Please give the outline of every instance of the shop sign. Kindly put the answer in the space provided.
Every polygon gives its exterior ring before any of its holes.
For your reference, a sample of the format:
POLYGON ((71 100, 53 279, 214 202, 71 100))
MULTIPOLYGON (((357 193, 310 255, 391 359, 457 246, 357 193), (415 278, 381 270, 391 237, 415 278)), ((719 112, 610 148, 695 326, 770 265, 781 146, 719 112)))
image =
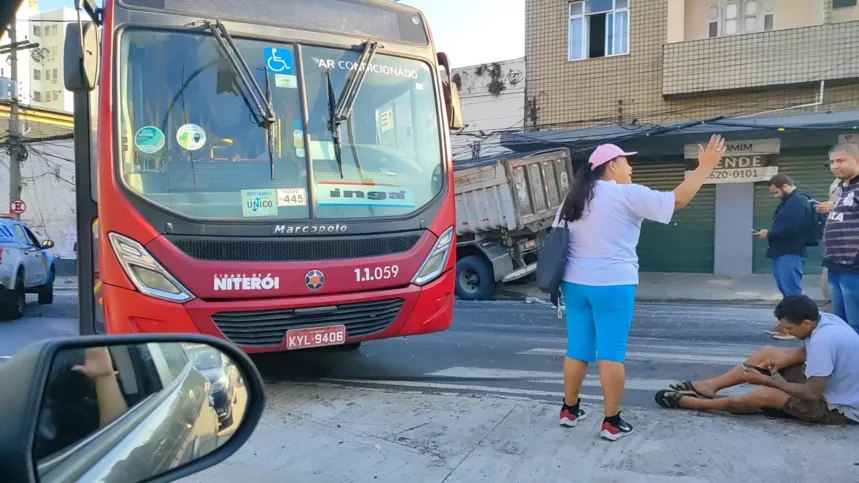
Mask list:
MULTIPOLYGON (((722 159, 704 184, 741 183, 767 181, 778 172, 778 154, 780 150, 780 139, 733 141, 726 142, 725 153, 722 159)), ((684 160, 687 178, 697 167, 697 159, 698 147, 696 143, 684 146, 684 160)))

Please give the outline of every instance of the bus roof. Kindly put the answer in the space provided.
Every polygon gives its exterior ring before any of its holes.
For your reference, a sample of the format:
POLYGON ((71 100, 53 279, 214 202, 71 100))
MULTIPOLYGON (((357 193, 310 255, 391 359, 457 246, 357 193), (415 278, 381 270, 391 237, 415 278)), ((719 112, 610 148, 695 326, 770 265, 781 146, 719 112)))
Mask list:
POLYGON ((428 45, 429 38, 423 17, 419 10, 390 1, 373 0, 211 0, 204 2, 197 0, 116 0, 122 5, 132 9, 143 8, 214 20, 211 12, 218 12, 217 19, 251 23, 273 25, 303 30, 315 30, 399 42, 428 45))

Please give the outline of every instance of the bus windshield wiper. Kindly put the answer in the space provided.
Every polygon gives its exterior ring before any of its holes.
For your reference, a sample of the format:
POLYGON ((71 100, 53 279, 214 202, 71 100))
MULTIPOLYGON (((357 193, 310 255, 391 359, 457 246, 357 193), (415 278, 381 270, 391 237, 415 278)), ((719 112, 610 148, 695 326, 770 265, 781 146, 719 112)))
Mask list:
MULTIPOLYGON (((338 102, 335 97, 333 85, 331 80, 330 71, 326 72, 327 77, 329 116, 329 127, 334 143, 334 152, 342 180, 343 172, 341 124, 350 118, 357 96, 370 68, 370 64, 378 48, 378 41, 367 41, 361 54, 356 63, 357 68, 347 80, 344 90, 338 102)), ((356 157, 355 162, 357 167, 360 171, 360 165, 357 159, 357 153, 353 144, 353 152, 356 157)))
POLYGON ((349 119, 351 115, 357 96, 370 69, 370 65, 378 48, 378 42, 374 41, 367 41, 361 54, 356 63, 357 67, 348 79, 337 105, 335 112, 334 122, 339 124, 349 119))
POLYGON ((274 127, 277 120, 271 103, 271 88, 266 78, 266 93, 261 89, 241 53, 233 41, 228 31, 219 19, 214 22, 205 21, 205 26, 209 29, 223 51, 230 63, 241 85, 250 97, 257 110, 254 114, 259 117, 258 124, 267 131, 267 147, 270 167, 271 179, 275 178, 274 157, 273 150, 275 132, 274 127))
POLYGON ((336 98, 330 72, 330 70, 326 72, 329 121, 329 129, 331 133, 333 141, 335 158, 340 172, 341 180, 344 176, 343 172, 342 149, 342 142, 340 124, 336 120, 336 98))
POLYGON ((250 97, 257 110, 253 115, 260 117, 259 125, 267 129, 274 125, 276 118, 271 102, 258 84, 244 58, 234 43, 229 33, 220 20, 204 22, 205 26, 209 29, 229 61, 241 86, 250 97))

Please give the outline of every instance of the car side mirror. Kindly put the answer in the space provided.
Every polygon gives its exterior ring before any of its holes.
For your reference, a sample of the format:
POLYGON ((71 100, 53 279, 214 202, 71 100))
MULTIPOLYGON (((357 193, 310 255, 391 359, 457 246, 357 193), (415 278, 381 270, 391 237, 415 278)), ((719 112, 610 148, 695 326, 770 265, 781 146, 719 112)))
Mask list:
POLYGON ((41 245, 43 249, 50 249, 55 247, 55 245, 54 241, 50 240, 44 240, 41 245))
POLYGON ((4 462, 4 481, 54 483, 73 481, 120 481, 129 483, 173 481, 220 463, 240 448, 251 435, 260 419, 265 401, 263 380, 248 356, 229 342, 208 336, 188 334, 146 334, 141 335, 93 336, 45 340, 29 346, 0 367, 0 387, 16 387, 14 391, 0 391, 0 406, 5 410, 0 422, 0 461, 4 462), (239 370, 228 370, 231 364, 239 370))

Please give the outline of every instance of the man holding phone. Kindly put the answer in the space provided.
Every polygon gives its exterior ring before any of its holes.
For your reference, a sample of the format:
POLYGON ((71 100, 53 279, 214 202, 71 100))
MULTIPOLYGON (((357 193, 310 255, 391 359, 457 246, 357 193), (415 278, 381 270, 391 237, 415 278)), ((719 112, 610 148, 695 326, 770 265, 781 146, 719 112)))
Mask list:
MULTIPOLYGON (((785 174, 777 174, 770 179, 769 191, 780 201, 774 213, 771 228, 753 232, 757 237, 768 242, 767 257, 773 260, 772 271, 777 287, 783 297, 803 294, 801 284, 807 251, 806 244, 807 237, 803 230, 803 223, 809 214, 809 197, 796 189, 795 182, 785 174)), ((790 335, 775 328, 767 332, 780 340, 794 339, 790 335)))
POLYGON ((743 365, 738 365, 725 374, 709 380, 676 382, 669 389, 657 392, 655 401, 663 407, 699 410, 719 410, 739 414, 753 414, 762 411, 820 424, 859 424, 859 336, 846 322, 834 315, 820 312, 815 302, 806 295, 786 296, 773 312, 784 330, 803 341, 803 347, 788 350, 767 347, 751 355, 743 365), (715 397, 718 391, 745 383, 752 384, 760 387, 744 395, 719 398, 715 397))

